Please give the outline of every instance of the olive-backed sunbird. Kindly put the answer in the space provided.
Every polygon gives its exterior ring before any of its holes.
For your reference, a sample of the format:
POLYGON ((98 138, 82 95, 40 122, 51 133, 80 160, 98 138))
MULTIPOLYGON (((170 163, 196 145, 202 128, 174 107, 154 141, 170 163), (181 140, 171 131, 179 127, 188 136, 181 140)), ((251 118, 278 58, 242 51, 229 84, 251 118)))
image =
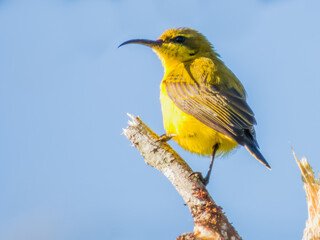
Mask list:
POLYGON ((197 154, 206 156, 211 155, 211 161, 208 173, 204 179, 205 184, 209 183, 210 174, 215 155, 226 154, 239 145, 245 146, 248 151, 258 160, 271 170, 270 166, 260 152, 255 133, 254 126, 256 122, 253 112, 246 102, 246 92, 240 81, 225 65, 219 57, 208 40, 198 31, 188 28, 177 28, 165 31, 158 40, 135 39, 124 42, 120 46, 133 43, 149 46, 160 58, 164 67, 164 77, 160 86, 160 98, 164 124, 167 140, 171 138, 177 142, 184 149, 197 154))

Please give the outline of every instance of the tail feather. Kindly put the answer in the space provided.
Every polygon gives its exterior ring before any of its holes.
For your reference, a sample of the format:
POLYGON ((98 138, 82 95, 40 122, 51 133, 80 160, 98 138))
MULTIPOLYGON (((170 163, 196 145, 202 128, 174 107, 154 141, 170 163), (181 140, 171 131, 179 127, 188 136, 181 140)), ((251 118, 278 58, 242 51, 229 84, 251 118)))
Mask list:
POLYGON ((251 143, 245 145, 246 149, 258 160, 263 164, 270 170, 271 170, 271 168, 267 161, 266 160, 263 156, 258 149, 258 147, 253 144, 249 144, 251 143))

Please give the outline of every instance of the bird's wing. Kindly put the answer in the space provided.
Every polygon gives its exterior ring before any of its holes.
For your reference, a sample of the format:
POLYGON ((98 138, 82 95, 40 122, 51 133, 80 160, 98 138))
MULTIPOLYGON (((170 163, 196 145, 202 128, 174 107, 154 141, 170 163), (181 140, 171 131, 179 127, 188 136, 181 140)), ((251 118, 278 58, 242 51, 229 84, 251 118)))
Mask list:
POLYGON ((271 169, 269 164, 260 152, 258 144, 255 135, 254 126, 256 123, 253 112, 246 102, 245 92, 241 84, 231 72, 227 69, 224 71, 219 72, 210 61, 205 62, 201 67, 188 65, 174 71, 166 76, 163 82, 166 87, 167 94, 180 110, 194 117, 204 124, 221 133, 233 139, 239 144, 245 146, 251 154, 268 168, 271 169))
POLYGON ((256 140, 253 126, 256 122, 252 111, 246 102, 245 95, 240 93, 234 88, 222 88, 218 85, 212 84, 210 73, 210 71, 204 71, 200 74, 192 74, 186 68, 186 72, 168 74, 163 82, 166 86, 167 93, 171 100, 184 112, 194 117, 206 125, 230 137, 240 144, 246 146, 248 141, 258 147, 256 140), (190 79, 186 80, 185 74, 189 74, 190 79))

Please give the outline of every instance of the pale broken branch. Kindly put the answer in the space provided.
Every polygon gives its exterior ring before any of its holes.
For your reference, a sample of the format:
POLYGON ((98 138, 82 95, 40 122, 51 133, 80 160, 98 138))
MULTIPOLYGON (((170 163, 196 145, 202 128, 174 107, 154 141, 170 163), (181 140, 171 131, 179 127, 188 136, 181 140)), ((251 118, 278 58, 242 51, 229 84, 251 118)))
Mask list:
POLYGON ((308 163, 306 158, 302 158, 301 161, 298 160, 294 151, 292 150, 297 163, 301 171, 302 178, 303 182, 303 187, 306 193, 306 197, 308 206, 308 218, 304 232, 303 236, 303 240, 320 240, 320 179, 316 179, 314 176, 314 173, 311 167, 308 163))
POLYGON ((156 134, 138 118, 128 114, 131 119, 129 122, 129 126, 123 131, 125 135, 140 152, 144 158, 146 163, 152 166, 163 173, 171 182, 184 200, 186 204, 189 208, 193 217, 194 225, 194 229, 193 233, 184 234, 178 237, 179 240, 185 239, 222 239, 239 240, 241 238, 237 232, 229 222, 227 218, 222 211, 221 207, 217 206, 209 194, 207 190, 197 175, 189 176, 194 172, 187 164, 168 144, 157 140, 160 137, 156 134))

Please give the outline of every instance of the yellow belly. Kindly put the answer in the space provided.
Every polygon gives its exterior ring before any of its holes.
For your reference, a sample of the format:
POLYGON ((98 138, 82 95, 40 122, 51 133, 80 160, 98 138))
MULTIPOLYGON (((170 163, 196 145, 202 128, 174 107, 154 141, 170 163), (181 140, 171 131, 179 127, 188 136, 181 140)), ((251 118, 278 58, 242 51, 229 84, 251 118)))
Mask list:
POLYGON ((181 111, 173 102, 168 96, 166 92, 165 85, 161 83, 161 91, 160 98, 162 110, 164 127, 167 133, 175 135, 172 139, 176 141, 181 147, 188 151, 202 155, 211 155, 213 150, 213 146, 217 143, 221 144, 220 145, 218 150, 218 154, 224 154, 229 152, 238 145, 234 140, 218 132, 202 123, 192 116, 181 111))

